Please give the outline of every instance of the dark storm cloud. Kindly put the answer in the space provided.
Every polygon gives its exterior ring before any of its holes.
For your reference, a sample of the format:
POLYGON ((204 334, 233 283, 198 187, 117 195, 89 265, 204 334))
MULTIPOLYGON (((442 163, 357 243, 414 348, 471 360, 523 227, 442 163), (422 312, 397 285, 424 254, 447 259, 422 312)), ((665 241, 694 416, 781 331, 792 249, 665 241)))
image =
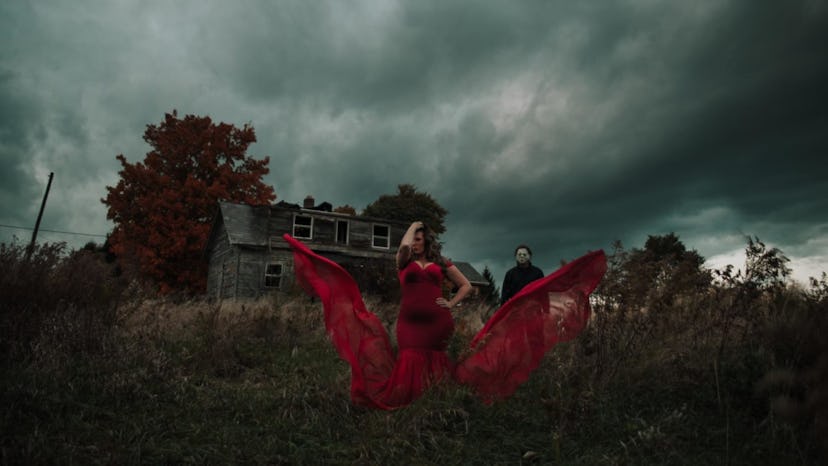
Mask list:
POLYGON ((246 25, 231 43, 223 32, 203 27, 203 39, 209 49, 218 48, 228 53, 210 54, 204 59, 211 69, 230 73, 239 93, 251 98, 295 100, 302 105, 321 104, 334 113, 351 108, 396 112, 413 110, 439 102, 441 98, 457 99, 453 91, 464 89, 476 80, 487 80, 486 74, 503 75, 514 61, 509 55, 516 50, 518 59, 536 47, 535 36, 545 34, 543 17, 524 5, 511 8, 499 2, 478 2, 473 5, 461 2, 425 2, 385 2, 327 3, 285 2, 242 11, 236 21, 246 25))
POLYGON ((824 214, 828 197, 822 159, 828 148, 825 102, 828 71, 820 45, 828 39, 826 1, 574 2, 432 1, 400 2, 93 2, 80 9, 59 2, 5 3, 0 7, 0 102, 3 222, 23 221, 36 211, 48 171, 56 171, 56 198, 64 205, 47 218, 56 229, 109 229, 100 197, 117 181, 115 155, 123 152, 131 162, 142 159, 148 148, 141 139, 145 125, 160 122, 165 112, 210 115, 215 121, 253 125, 259 137, 250 154, 271 157, 269 181, 282 201, 299 202, 307 193, 336 205, 349 204, 359 209, 405 182, 430 193, 449 210, 445 251, 456 258, 491 267, 499 279, 517 242, 529 242, 545 271, 590 249, 607 248, 615 238, 639 247, 649 234, 676 233, 708 257, 742 248, 744 234, 754 234, 803 258, 828 257, 824 214))
POLYGON ((4 168, 0 172, 0 211, 4 212, 8 220, 19 220, 19 196, 33 196, 32 188, 26 177, 27 154, 29 151, 29 143, 18 135, 26 133, 27 126, 36 123, 33 109, 14 93, 13 86, 9 85, 13 78, 13 72, 9 70, 0 70, 0 87, 3 91, 0 95, 0 159, 4 168))
MULTIPOLYGON (((641 241, 646 234, 659 234, 682 229, 691 248, 693 238, 736 231, 772 235, 771 241, 792 246, 807 238, 802 224, 824 223, 828 194, 819 158, 827 149, 824 85, 828 71, 818 45, 828 39, 824 3, 737 3, 718 10, 689 29, 680 19, 660 18, 671 25, 654 29, 654 23, 619 10, 596 37, 584 39, 581 55, 591 58, 570 62, 588 84, 591 111, 600 110, 599 101, 618 102, 609 112, 606 121, 585 136, 571 130, 562 134, 564 140, 547 145, 541 140, 532 148, 542 154, 531 161, 576 160, 573 165, 563 164, 564 177, 551 172, 540 180, 524 182, 514 190, 498 189, 489 196, 477 189, 465 194, 455 205, 477 204, 487 209, 493 222, 508 222, 516 229, 503 235, 515 244, 521 238, 568 258, 583 251, 587 245, 604 246, 613 238, 641 241), (675 219, 718 207, 729 209, 712 224, 689 226, 675 219), (621 59, 625 42, 643 47, 643 54, 621 59), (783 224, 785 228, 769 228, 767 223, 783 224)), ((523 167, 528 174, 548 168, 542 163, 523 167)), ((493 234, 488 244, 504 242, 493 234)), ((472 255, 476 246, 459 249, 472 255)), ((483 218, 477 208, 471 216, 483 218)))

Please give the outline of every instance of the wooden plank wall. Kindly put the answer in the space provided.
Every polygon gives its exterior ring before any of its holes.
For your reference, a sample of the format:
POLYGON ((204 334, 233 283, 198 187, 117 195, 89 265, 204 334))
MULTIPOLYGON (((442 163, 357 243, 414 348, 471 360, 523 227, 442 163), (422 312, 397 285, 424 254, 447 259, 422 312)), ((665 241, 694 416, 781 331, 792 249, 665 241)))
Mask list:
MULTIPOLYGON (((283 267, 281 291, 290 291, 294 285, 293 256, 282 235, 286 233, 293 234, 293 221, 295 214, 308 215, 314 217, 313 236, 312 240, 303 240, 311 249, 320 248, 339 254, 339 259, 353 270, 362 270, 372 261, 381 261, 376 265, 383 270, 388 259, 393 261, 393 255, 407 227, 390 222, 374 221, 353 217, 345 217, 319 212, 284 209, 271 209, 267 219, 266 232, 268 239, 267 246, 230 245, 224 223, 219 223, 208 252, 209 263, 207 288, 208 296, 219 299, 236 298, 256 298, 279 291, 271 288, 265 288, 264 273, 268 263, 281 263, 283 267), (372 247, 373 227, 375 223, 390 226, 390 243, 388 249, 372 247), (349 241, 347 245, 336 243, 336 220, 344 220, 349 222, 349 241)), ((365 279, 376 280, 377 276, 370 277, 356 272, 361 285, 369 286, 365 279)))
POLYGON ((212 238, 213 244, 209 245, 208 253, 208 264, 207 293, 208 297, 219 299, 227 297, 227 293, 226 284, 228 280, 232 280, 231 271, 227 270, 226 262, 231 261, 234 253, 226 234, 223 223, 218 226, 217 234, 212 238))

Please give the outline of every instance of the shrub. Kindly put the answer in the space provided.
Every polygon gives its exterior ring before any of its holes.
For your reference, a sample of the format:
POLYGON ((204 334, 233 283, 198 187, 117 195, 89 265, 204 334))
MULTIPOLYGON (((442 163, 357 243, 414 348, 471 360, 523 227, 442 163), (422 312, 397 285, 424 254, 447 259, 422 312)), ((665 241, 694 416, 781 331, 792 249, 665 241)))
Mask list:
POLYGON ((107 262, 102 254, 86 249, 66 254, 65 243, 49 243, 34 246, 31 250, 19 244, 0 244, 0 267, 7 272, 0 276, 0 294, 3 298, 0 310, 0 338, 3 359, 29 357, 34 346, 39 343, 66 351, 92 351, 100 348, 116 323, 120 305, 125 299, 125 293, 129 290, 134 294, 138 288, 129 286, 125 279, 116 276, 113 264, 107 262))

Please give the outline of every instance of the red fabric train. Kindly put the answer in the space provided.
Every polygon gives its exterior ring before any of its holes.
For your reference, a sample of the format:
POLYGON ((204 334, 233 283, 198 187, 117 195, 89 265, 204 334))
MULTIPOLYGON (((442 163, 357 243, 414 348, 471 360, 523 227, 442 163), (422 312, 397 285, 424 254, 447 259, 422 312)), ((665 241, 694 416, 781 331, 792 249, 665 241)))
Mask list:
POLYGON ((388 334, 377 316, 367 310, 355 281, 340 265, 315 253, 286 233, 284 237, 293 250, 295 274, 298 282, 309 294, 319 297, 323 305, 326 328, 338 353, 351 367, 351 397, 355 404, 382 409, 392 409, 409 404, 420 396, 428 386, 448 377, 471 387, 487 403, 509 397, 539 364, 544 354, 559 342, 573 339, 584 329, 590 316, 589 295, 597 286, 606 271, 606 258, 603 251, 595 251, 570 262, 555 272, 528 285, 496 311, 472 341, 469 350, 455 363, 449 360, 445 347, 455 327, 450 311, 434 305, 435 298, 440 295, 443 273, 439 265, 431 264, 424 268, 412 261, 399 274, 403 297, 396 329, 398 350, 395 356, 388 334))

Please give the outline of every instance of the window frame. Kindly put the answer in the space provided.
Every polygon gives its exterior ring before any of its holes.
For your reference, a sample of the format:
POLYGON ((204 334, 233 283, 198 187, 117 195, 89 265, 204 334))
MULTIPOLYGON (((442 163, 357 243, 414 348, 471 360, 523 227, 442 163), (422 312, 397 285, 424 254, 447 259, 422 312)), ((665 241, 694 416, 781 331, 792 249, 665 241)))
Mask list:
POLYGON ((390 249, 391 245, 391 229, 390 225, 386 224, 376 223, 372 223, 372 227, 371 244, 373 248, 380 249, 390 249), (386 235, 376 235, 376 227, 384 227, 386 230, 386 235), (377 238, 383 238, 386 242, 386 246, 377 245, 377 238))
POLYGON ((284 276, 285 267, 283 262, 266 262, 264 270, 264 279, 263 284, 265 289, 276 289, 281 290, 284 276), (270 273, 270 266, 278 266, 279 270, 278 274, 274 273, 270 273), (276 285, 268 285, 268 279, 273 279, 275 276, 278 281, 276 285))
POLYGON ((310 215, 295 214, 293 220, 292 236, 298 239, 313 240, 313 235, 314 217, 310 215), (304 229, 304 228, 308 229, 308 236, 300 236, 297 232, 297 226, 304 229), (297 224, 297 219, 304 218, 310 219, 309 225, 297 224))
POLYGON ((334 243, 339 244, 348 245, 350 241, 350 221, 346 220, 338 219, 335 222, 335 230, 334 243), (341 223, 345 225, 345 235, 344 242, 340 240, 340 227, 341 223))

